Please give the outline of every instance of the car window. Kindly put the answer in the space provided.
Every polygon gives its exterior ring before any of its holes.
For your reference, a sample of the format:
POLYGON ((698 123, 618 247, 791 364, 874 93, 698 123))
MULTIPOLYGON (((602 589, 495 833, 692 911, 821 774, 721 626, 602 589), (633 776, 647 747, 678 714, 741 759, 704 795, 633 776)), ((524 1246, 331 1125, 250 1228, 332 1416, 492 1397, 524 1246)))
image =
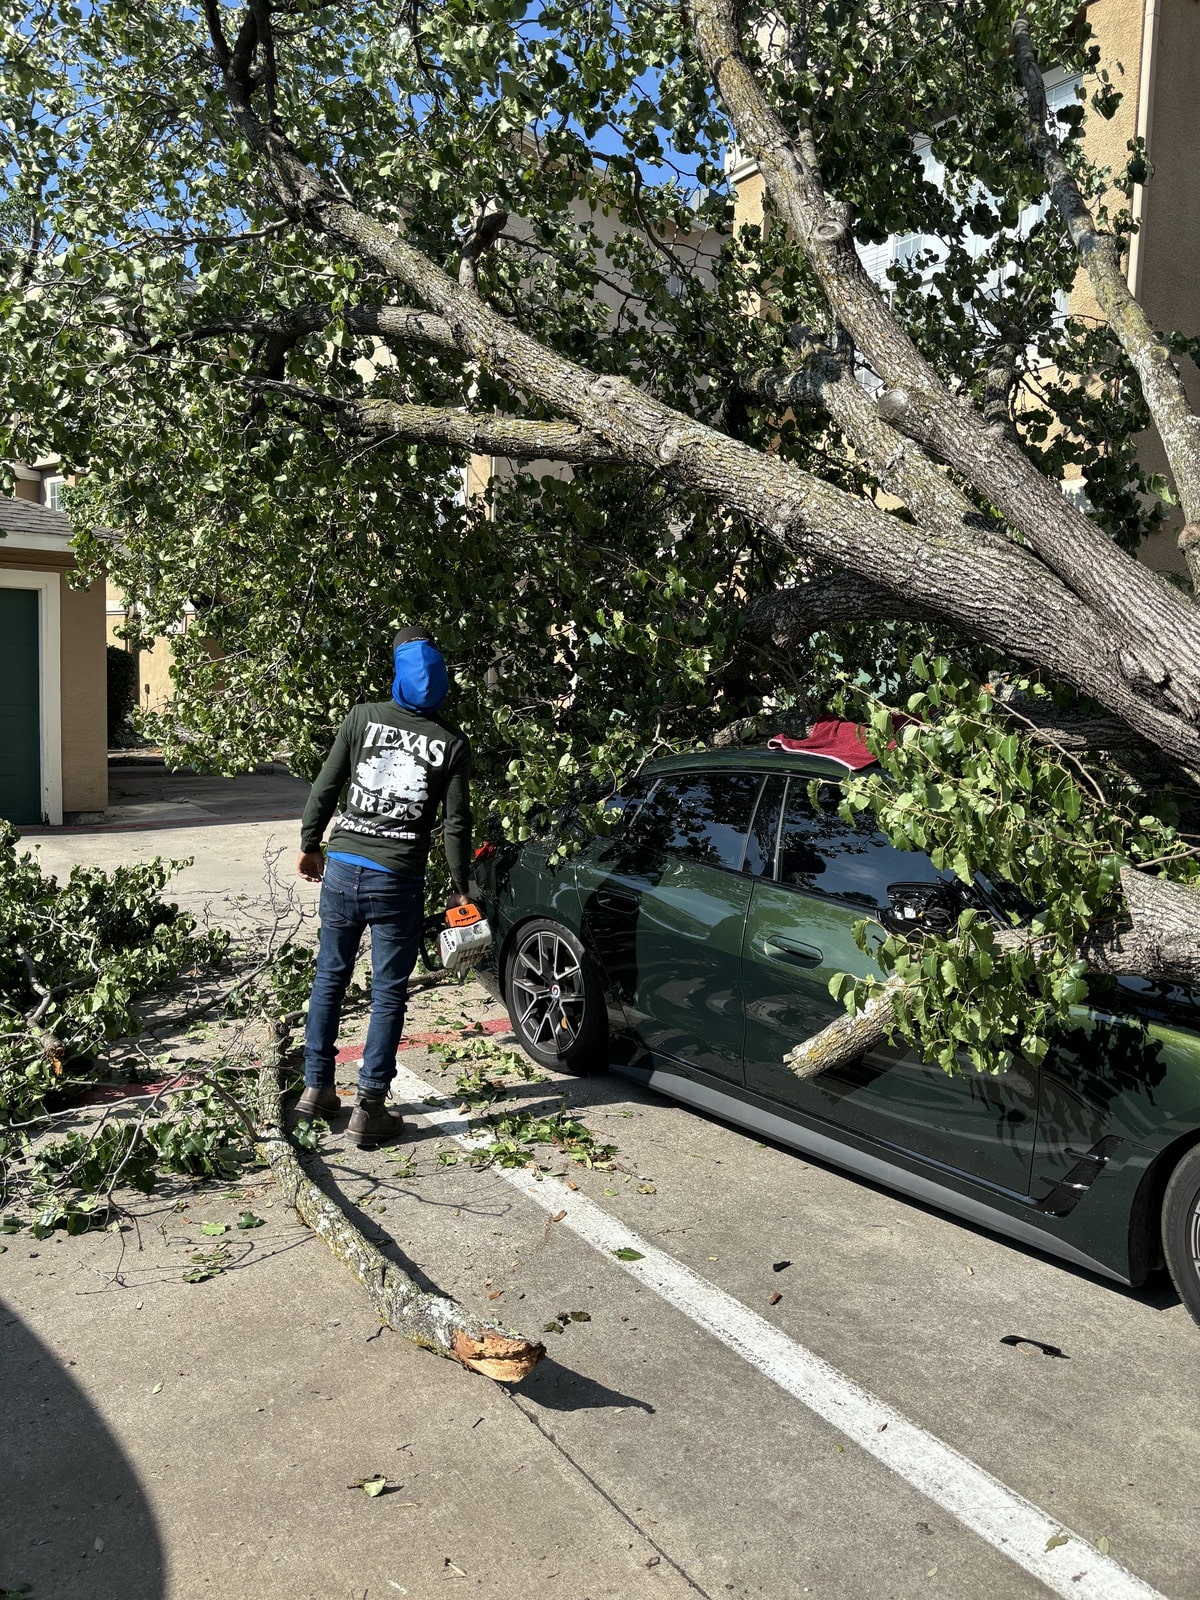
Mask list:
POLYGON ((745 872, 754 876, 768 878, 773 877, 778 830, 784 797, 785 779, 777 774, 767 778, 759 795, 747 844, 743 867, 745 872))
POLYGON ((608 829, 611 834, 617 835, 627 828, 654 785, 654 778, 645 774, 639 774, 615 792, 599 796, 603 805, 608 829))
POLYGON ((953 883, 954 873, 937 870, 923 851, 898 851, 876 827, 869 815, 861 814, 852 825, 838 815, 841 793, 839 784, 821 783, 815 808, 808 794, 811 779, 793 778, 789 780, 781 837, 779 882, 871 911, 889 909, 888 885, 899 883, 953 883))
POLYGON ((626 836, 640 853, 666 851, 698 862, 740 870, 756 798, 762 780, 758 774, 723 772, 681 774, 662 778, 641 808, 626 836))

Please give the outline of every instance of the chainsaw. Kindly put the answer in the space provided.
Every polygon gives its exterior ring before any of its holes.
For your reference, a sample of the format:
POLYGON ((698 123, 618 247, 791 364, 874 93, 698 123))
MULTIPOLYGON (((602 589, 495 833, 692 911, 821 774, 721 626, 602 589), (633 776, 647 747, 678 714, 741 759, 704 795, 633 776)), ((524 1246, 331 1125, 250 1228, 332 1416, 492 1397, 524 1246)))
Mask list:
POLYGON ((423 924, 422 962, 429 971, 442 967, 452 973, 457 973, 476 963, 492 944, 491 928, 481 909, 471 901, 428 917, 423 924), (429 945, 429 940, 436 934, 436 957, 429 945))

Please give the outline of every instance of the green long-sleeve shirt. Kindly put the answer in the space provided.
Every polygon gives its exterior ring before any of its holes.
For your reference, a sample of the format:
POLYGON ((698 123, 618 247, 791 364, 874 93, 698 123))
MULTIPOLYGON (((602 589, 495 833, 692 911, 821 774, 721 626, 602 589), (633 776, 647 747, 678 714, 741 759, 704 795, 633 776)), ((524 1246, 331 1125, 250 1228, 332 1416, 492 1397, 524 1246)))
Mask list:
POLYGON ((410 713, 391 700, 355 706, 341 725, 330 754, 313 785, 301 821, 301 849, 315 851, 336 808, 328 849, 363 856, 400 875, 420 877, 424 873, 438 809, 442 806, 445 850, 455 890, 466 894, 471 850, 471 823, 469 801, 470 746, 461 731, 438 718, 410 713))

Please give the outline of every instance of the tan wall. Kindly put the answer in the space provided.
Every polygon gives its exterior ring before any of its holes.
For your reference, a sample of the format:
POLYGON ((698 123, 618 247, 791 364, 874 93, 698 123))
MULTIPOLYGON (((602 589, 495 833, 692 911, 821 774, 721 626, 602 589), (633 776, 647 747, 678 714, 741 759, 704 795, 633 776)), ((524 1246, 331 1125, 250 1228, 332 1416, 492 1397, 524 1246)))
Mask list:
MULTIPOLYGON (((137 662, 137 694, 139 709, 159 712, 173 699, 174 691, 170 675, 175 659, 170 638, 158 638, 151 649, 134 652, 137 662)), ((124 615, 109 612, 106 619, 107 643, 128 649, 126 641, 118 636, 117 631, 124 623, 124 615)))
POLYGON ((173 698, 174 690, 170 675, 175 658, 173 648, 168 638, 158 638, 150 650, 140 651, 138 657, 138 684, 139 702, 141 709, 157 712, 164 710, 173 698))
POLYGON ((85 592, 71 588, 63 575, 60 579, 61 631, 61 701, 63 814, 104 810, 108 802, 107 739, 107 691, 105 665, 105 618, 103 581, 94 582, 85 592))
MULTIPOLYGON (((1086 13, 1101 53, 1101 66, 1109 71, 1111 80, 1124 96, 1112 120, 1106 121, 1088 108, 1084 146, 1087 157, 1101 167, 1122 171, 1130 155, 1126 144, 1136 134, 1139 100, 1143 21, 1143 0, 1095 0, 1086 13)), ((1086 272, 1081 270, 1068 304, 1072 314, 1100 319, 1100 312, 1086 272)), ((1107 203, 1113 212, 1126 208, 1128 201, 1115 189, 1107 194, 1107 203)))
MULTIPOLYGON (((1154 170, 1144 194, 1143 238, 1138 272, 1141 297, 1152 320, 1160 327, 1193 335, 1200 331, 1200 294, 1197 289, 1196 265, 1200 252, 1200 150, 1197 138, 1197 97, 1200 86, 1200 7, 1195 0, 1159 0, 1159 19, 1152 101, 1149 106, 1147 147, 1154 170)), ((1193 390, 1193 404, 1200 400, 1200 388, 1193 390)))
POLYGON ((734 228, 763 224, 765 181, 757 170, 752 169, 747 176, 737 181, 735 195, 734 228))
MULTIPOLYGON (((1129 158, 1127 143, 1143 128, 1154 172, 1149 184, 1134 191, 1132 206, 1142 225, 1129 254, 1130 283, 1155 327, 1194 335, 1200 331, 1200 295, 1194 269, 1200 246, 1200 168, 1195 130, 1196 85, 1200 82, 1200 4, 1195 0, 1095 0, 1088 13, 1105 65, 1125 97, 1111 123, 1091 115, 1086 140, 1087 155, 1099 164, 1119 171, 1129 158), (1157 40, 1152 60, 1148 59, 1147 12, 1151 6, 1158 12, 1157 40)), ((1186 575, 1186 566, 1174 539, 1181 518, 1175 513, 1164 530, 1147 541, 1138 555, 1151 567, 1186 575)), ((1145 470, 1167 474, 1166 458, 1156 432, 1143 434, 1138 454, 1145 470)), ((1069 303, 1073 314, 1098 317, 1099 310, 1085 275, 1081 274, 1069 303)), ((1183 362, 1183 374, 1193 405, 1200 405, 1200 376, 1191 362, 1183 362)), ((1116 191, 1107 198, 1114 212, 1130 203, 1116 191)))

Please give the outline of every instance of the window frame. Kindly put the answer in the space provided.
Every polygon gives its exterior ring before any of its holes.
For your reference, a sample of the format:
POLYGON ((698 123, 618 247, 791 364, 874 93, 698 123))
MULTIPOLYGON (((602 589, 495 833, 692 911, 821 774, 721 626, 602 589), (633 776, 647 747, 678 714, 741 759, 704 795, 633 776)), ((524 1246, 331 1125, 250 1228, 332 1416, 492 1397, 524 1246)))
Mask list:
POLYGON ((786 772, 774 772, 766 771, 759 774, 762 779, 751 815, 739 871, 742 875, 746 876, 746 860, 750 839, 753 834, 759 811, 773 778, 782 779, 783 789, 778 816, 776 820, 774 844, 771 854, 769 875, 753 874, 753 881, 766 883, 779 884, 778 876, 783 822, 786 810, 788 787, 794 775, 786 772))

